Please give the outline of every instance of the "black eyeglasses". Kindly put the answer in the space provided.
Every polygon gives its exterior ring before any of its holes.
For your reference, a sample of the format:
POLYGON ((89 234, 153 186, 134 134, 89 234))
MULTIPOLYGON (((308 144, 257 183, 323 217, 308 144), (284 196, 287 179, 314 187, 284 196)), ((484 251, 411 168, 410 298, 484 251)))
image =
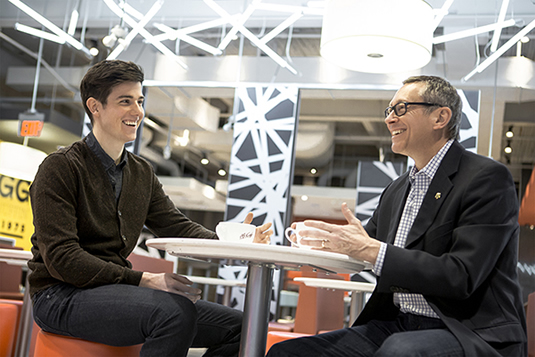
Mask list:
POLYGON ((385 118, 389 116, 392 112, 394 112, 396 116, 401 116, 405 114, 406 114, 408 105, 416 105, 433 106, 437 106, 441 107, 442 105, 434 103, 420 102, 401 102, 394 105, 395 106, 390 106, 385 109, 385 118))

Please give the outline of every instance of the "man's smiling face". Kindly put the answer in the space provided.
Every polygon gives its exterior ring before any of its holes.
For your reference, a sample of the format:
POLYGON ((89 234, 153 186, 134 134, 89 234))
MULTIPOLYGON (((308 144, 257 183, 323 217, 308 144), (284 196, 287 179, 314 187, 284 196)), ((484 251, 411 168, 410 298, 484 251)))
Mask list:
MULTIPOLYGON (((418 105, 408 105, 406 113, 398 117, 393 110, 385 120, 385 122, 391 134, 392 144, 392 151, 395 153, 409 156, 414 159, 417 156, 434 142, 433 131, 434 133, 432 115, 428 114, 427 107, 418 105)), ((420 92, 426 84, 420 83, 409 83, 400 88, 392 100, 390 106, 403 102, 423 102, 420 92)))
POLYGON ((98 112, 94 114, 94 124, 97 129, 104 136, 98 140, 104 140, 110 143, 123 145, 128 142, 135 140, 136 136, 136 131, 144 117, 143 103, 144 99, 142 92, 142 85, 138 82, 125 82, 114 87, 107 99, 106 106, 97 101, 98 112))

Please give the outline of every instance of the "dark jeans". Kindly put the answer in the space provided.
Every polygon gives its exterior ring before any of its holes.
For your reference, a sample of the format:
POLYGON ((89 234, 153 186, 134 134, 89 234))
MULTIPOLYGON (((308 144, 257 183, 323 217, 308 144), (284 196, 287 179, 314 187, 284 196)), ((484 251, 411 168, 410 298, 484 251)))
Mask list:
POLYGON ((205 356, 238 356, 242 317, 242 312, 217 304, 201 301, 194 304, 188 299, 182 296, 153 289, 121 284, 109 285, 88 289, 81 289, 65 284, 59 284, 44 290, 35 296, 33 305, 35 322, 45 331, 75 337, 115 346, 123 346, 143 343, 140 356, 164 357, 169 356, 186 356, 190 347, 208 347, 205 356))
POLYGON ((444 325, 440 320, 409 314, 400 313, 395 321, 383 321, 373 320, 366 324, 318 335, 293 339, 276 344, 269 350, 268 357, 298 356, 312 356, 347 357, 362 356, 389 357, 394 356, 398 357, 437 356, 462 357, 464 354, 461 346, 454 336, 444 325))

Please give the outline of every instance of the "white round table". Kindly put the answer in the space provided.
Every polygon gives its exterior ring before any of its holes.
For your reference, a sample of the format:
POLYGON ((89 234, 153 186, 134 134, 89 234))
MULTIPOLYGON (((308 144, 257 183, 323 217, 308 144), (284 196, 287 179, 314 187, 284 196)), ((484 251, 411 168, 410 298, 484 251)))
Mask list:
POLYGON ((147 246, 167 251, 171 255, 214 261, 225 260, 246 262, 248 266, 248 276, 246 288, 240 353, 240 357, 264 356, 267 337, 271 291, 273 282, 273 269, 278 268, 290 268, 299 269, 306 266, 329 273, 355 273, 367 269, 371 269, 371 264, 357 260, 345 255, 317 250, 301 249, 286 246, 231 242, 215 240, 184 238, 154 238, 146 241, 147 246))

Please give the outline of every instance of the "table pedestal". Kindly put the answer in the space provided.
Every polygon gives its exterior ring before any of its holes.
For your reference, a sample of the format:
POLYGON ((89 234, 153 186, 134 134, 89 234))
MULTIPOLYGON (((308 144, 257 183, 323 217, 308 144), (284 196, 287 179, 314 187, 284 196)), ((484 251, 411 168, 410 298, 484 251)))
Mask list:
POLYGON ((348 327, 351 327, 362 310, 364 303, 364 292, 362 291, 358 291, 354 290, 351 292, 350 309, 350 313, 348 327))
POLYGON ((271 292, 273 284, 273 273, 274 267, 270 264, 264 264, 252 262, 248 264, 248 275, 244 307, 244 315, 240 345, 239 357, 260 357, 265 355, 271 298, 271 292))

